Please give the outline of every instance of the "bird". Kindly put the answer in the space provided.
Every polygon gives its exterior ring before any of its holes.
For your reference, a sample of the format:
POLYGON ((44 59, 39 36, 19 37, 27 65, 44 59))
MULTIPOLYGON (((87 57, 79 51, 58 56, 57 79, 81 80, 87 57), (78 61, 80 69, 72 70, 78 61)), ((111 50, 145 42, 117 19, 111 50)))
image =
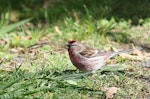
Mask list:
POLYGON ((105 65, 106 60, 111 58, 119 54, 131 51, 131 49, 119 51, 117 52, 103 52, 100 50, 87 46, 75 40, 71 40, 70 42, 69 40, 67 46, 70 59, 72 63, 75 67, 81 71, 88 72, 95 72, 99 69, 104 65, 105 65))

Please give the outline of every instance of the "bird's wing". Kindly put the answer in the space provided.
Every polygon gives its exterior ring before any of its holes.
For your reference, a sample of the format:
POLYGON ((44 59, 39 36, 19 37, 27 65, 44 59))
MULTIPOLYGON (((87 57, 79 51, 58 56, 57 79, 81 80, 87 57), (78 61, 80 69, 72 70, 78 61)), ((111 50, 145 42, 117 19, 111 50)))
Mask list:
POLYGON ((109 52, 105 53, 107 52, 103 52, 99 50, 89 47, 87 47, 82 51, 80 52, 80 56, 81 55, 85 57, 90 58, 100 56, 106 56, 106 58, 108 54, 108 56, 112 53, 109 52))
POLYGON ((116 52, 103 52, 99 50, 89 47, 86 46, 84 50, 80 52, 80 56, 81 55, 85 57, 90 58, 102 56, 106 59, 111 58, 119 54, 133 51, 133 49, 123 50, 116 52))
POLYGON ((83 51, 80 52, 80 56, 81 55, 85 57, 89 57, 93 56, 96 52, 96 50, 90 47, 86 47, 83 51))

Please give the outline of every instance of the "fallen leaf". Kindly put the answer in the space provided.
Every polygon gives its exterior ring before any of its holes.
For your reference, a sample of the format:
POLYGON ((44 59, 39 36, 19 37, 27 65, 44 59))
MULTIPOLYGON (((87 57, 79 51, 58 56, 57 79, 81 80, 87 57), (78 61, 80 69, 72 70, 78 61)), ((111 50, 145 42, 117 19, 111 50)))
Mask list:
POLYGON ((107 88, 106 93, 105 91, 106 99, 112 99, 114 94, 117 93, 117 92, 119 88, 115 87, 109 87, 111 88, 107 88))
POLYGON ((30 36, 22 36, 21 39, 26 41, 32 39, 32 37, 30 36))
POLYGON ((150 66, 150 59, 148 57, 144 62, 140 63, 142 66, 143 67, 145 67, 149 68, 150 66))
POLYGON ((115 47, 111 46, 110 49, 111 51, 118 52, 118 51, 115 47))
POLYGON ((62 35, 62 33, 59 29, 58 26, 54 26, 55 31, 60 35, 62 35))
POLYGON ((125 53, 123 53, 119 55, 121 56, 121 57, 125 59, 134 60, 141 61, 145 59, 145 56, 138 56, 132 55, 125 53))
MULTIPOLYGON (((146 57, 147 56, 143 55, 141 51, 137 49, 133 46, 132 45, 133 49, 133 54, 135 55, 131 55, 127 53, 124 53, 118 55, 125 59, 134 60, 141 61, 145 59, 146 57)), ((111 47, 111 51, 118 52, 118 51, 115 47, 111 47)))
POLYGON ((143 56, 150 57, 150 53, 143 53, 143 56))
POLYGON ((11 66, 12 65, 18 66, 22 64, 25 59, 20 57, 16 57, 14 58, 10 61, 11 66))
POLYGON ((133 53, 133 54, 139 56, 143 56, 142 52, 136 48, 135 47, 132 43, 133 53))
POLYGON ((49 34, 40 38, 40 42, 47 41, 51 38, 51 35, 49 34))
POLYGON ((8 44, 6 43, 10 42, 9 38, 4 38, 6 39, 0 39, 0 44, 3 45, 8 44))
POLYGON ((16 48, 13 48, 8 51, 11 53, 23 53, 24 51, 24 49, 20 47, 16 48))
POLYGON ((0 40, 0 45, 5 45, 5 40, 4 42, 1 38, 0 40))
POLYGON ((15 66, 10 64, 11 63, 4 63, 6 64, 2 64, 2 66, 0 68, 0 72, 10 72, 14 70, 15 68, 15 66))
POLYGON ((134 67, 130 67, 128 68, 129 72, 133 72, 135 68, 134 67))

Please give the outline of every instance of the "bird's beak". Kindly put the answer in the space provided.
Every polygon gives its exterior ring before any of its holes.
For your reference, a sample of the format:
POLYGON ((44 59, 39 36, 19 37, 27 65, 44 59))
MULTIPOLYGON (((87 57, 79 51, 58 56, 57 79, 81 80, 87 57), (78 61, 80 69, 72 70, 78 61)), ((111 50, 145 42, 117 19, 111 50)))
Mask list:
POLYGON ((66 44, 65 47, 67 49, 69 49, 71 45, 72 44, 66 44))
POLYGON ((67 48, 70 48, 71 44, 67 44, 67 46, 66 44, 67 48))

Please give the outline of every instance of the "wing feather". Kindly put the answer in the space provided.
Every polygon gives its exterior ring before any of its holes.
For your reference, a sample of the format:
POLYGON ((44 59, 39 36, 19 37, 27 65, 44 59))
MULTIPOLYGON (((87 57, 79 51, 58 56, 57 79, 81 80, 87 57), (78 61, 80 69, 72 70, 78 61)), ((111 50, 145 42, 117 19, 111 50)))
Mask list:
POLYGON ((87 47, 82 51, 80 52, 80 56, 81 55, 85 57, 90 58, 98 56, 106 56, 111 54, 109 53, 103 52, 99 50, 89 47, 87 47))

